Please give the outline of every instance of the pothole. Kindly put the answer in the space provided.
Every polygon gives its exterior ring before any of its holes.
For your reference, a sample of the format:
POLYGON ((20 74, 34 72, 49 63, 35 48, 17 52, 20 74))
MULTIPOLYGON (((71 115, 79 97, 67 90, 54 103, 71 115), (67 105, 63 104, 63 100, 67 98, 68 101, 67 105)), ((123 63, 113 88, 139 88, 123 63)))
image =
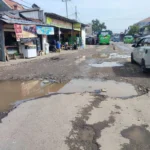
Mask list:
POLYGON ((100 64, 89 64, 89 66, 98 68, 111 67, 121 67, 125 65, 118 62, 104 62, 100 64))
POLYGON ((6 112, 11 109, 16 102, 21 101, 26 99, 35 98, 39 97, 44 96, 51 93, 56 92, 60 89, 66 84, 64 83, 55 83, 55 81, 53 80, 42 80, 44 81, 37 80, 33 80, 31 81, 1 81, 0 84, 0 112, 6 112))
POLYGON ((122 131, 121 134, 123 137, 129 139, 130 143, 128 144, 124 144, 122 150, 150 150, 150 132, 145 128, 149 126, 146 125, 138 126, 133 125, 133 126, 129 128, 122 131))
POLYGON ((133 85, 132 85, 128 83, 121 82, 117 82, 112 80, 107 80, 105 81, 97 79, 98 80, 82 79, 76 79, 72 80, 61 89, 58 91, 61 93, 69 93, 80 92, 78 93, 87 92, 95 92, 100 94, 105 95, 112 97, 128 98, 129 97, 136 96, 138 95, 133 85))
POLYGON ((115 58, 131 58, 131 56, 129 55, 122 55, 115 53, 111 53, 109 56, 110 59, 115 58))

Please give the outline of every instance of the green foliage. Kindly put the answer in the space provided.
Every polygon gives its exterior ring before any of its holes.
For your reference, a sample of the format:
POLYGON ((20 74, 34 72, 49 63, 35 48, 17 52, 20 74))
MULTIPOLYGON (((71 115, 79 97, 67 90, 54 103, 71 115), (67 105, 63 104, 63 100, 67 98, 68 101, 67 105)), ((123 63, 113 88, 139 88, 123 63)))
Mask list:
POLYGON ((92 21, 92 28, 93 32, 96 32, 94 33, 101 31, 103 30, 101 29, 106 29, 107 28, 104 22, 100 23, 101 22, 97 19, 93 20, 92 21))
POLYGON ((132 26, 131 26, 129 31, 128 34, 132 35, 140 33, 139 32, 139 26, 135 25, 134 25, 132 26))
POLYGON ((108 31, 111 36, 113 33, 111 30, 106 30, 108 31))

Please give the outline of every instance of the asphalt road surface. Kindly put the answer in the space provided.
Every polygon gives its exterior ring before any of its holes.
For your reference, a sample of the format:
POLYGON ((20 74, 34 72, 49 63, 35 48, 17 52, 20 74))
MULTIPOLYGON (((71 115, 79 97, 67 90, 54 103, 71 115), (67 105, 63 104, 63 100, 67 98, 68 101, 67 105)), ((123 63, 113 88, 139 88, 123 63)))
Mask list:
POLYGON ((1 80, 15 79, 19 80, 38 79, 54 79, 60 82, 68 82, 65 86, 57 92, 40 98, 29 100, 19 105, 4 117, 0 125, 0 150, 150 150, 150 115, 149 111, 150 103, 150 94, 149 92, 150 84, 149 80, 150 74, 145 74, 141 73, 140 66, 131 64, 130 59, 130 54, 132 50, 131 45, 125 45, 122 43, 114 43, 114 45, 104 46, 95 46, 94 48, 78 51, 72 54, 61 55, 55 58, 48 58, 6 67, 1 67, 0 76, 1 80))

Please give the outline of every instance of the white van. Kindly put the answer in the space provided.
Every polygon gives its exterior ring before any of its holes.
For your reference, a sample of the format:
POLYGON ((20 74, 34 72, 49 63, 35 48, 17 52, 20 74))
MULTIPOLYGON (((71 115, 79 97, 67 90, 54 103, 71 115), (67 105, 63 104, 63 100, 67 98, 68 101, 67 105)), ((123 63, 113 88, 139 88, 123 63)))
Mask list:
POLYGON ((132 53, 131 54, 131 62, 134 63, 136 62, 137 63, 141 65, 141 68, 142 72, 147 72, 148 69, 150 69, 150 36, 146 36, 142 38, 141 37, 140 41, 133 45, 131 46, 135 48, 134 49, 132 53))

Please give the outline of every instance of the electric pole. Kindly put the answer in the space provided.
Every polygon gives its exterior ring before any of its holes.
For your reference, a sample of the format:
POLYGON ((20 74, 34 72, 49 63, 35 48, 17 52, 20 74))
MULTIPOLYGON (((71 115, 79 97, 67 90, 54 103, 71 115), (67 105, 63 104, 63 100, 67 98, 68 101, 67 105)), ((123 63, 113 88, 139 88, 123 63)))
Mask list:
POLYGON ((75 6, 75 19, 78 20, 78 17, 77 6, 75 6))
POLYGON ((70 0, 63 0, 61 1, 66 3, 66 15, 68 19, 68 1, 72 1, 70 0))

